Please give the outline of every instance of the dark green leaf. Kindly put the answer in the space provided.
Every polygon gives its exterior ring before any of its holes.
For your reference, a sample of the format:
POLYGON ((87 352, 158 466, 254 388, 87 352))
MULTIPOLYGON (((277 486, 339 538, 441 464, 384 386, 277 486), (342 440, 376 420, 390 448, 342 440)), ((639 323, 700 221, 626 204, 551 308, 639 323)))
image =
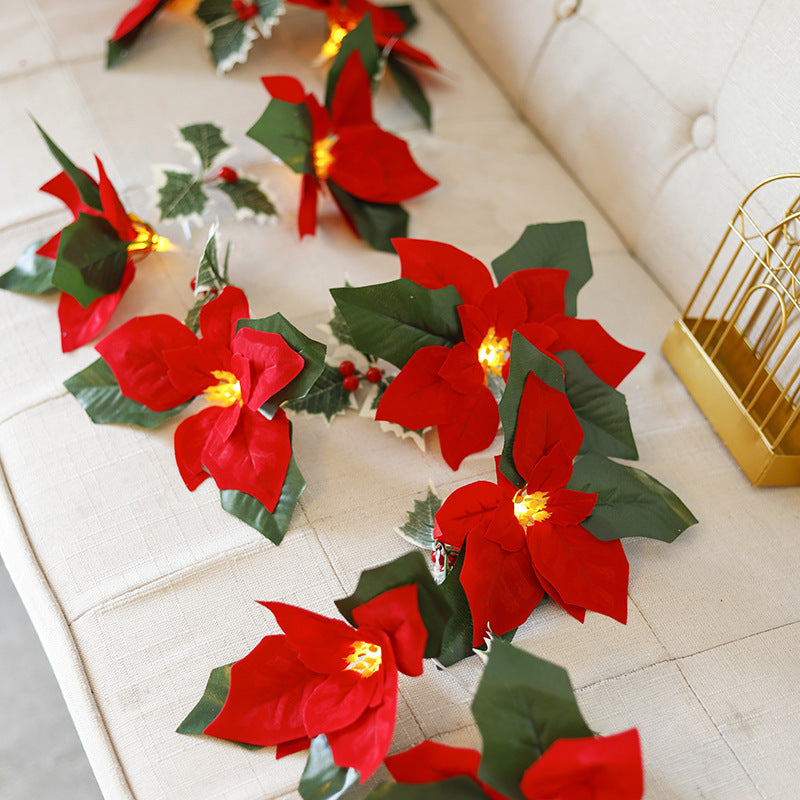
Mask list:
POLYGON ((279 500, 274 511, 270 513, 257 499, 246 493, 234 490, 221 490, 221 504, 223 509, 249 525, 275 544, 279 545, 287 532, 295 506, 306 485, 305 481, 292 455, 279 500))
POLYGON ((432 125, 431 106, 413 70, 401 62, 398 56, 392 53, 388 56, 387 67, 395 81, 401 94, 420 116, 423 120, 427 129, 431 131, 432 125))
POLYGON ((345 794, 359 779, 359 772, 352 768, 342 768, 335 764, 329 744, 325 735, 321 734, 313 738, 310 743, 308 759, 299 783, 299 792, 303 800, 337 800, 345 794))
POLYGON ((519 333, 513 332, 510 353, 509 375, 504 393, 498 407, 504 434, 504 444, 499 466, 502 473, 513 483, 520 488, 525 485, 525 481, 516 469, 513 458, 513 448, 520 403, 526 380, 531 371, 548 385, 563 392, 565 388, 562 367, 539 350, 519 333))
POLYGON ((472 704, 472 711, 483 740, 483 753, 478 775, 482 781, 513 800, 525 800, 519 788, 523 773, 558 739, 588 737, 592 735, 577 706, 568 674, 563 668, 518 649, 497 638, 493 638, 489 650, 489 658, 472 704))
POLYGON ((405 523, 398 528, 404 537, 420 548, 431 551, 434 546, 434 518, 436 513, 442 505, 442 500, 434 490, 432 486, 429 486, 425 500, 414 500, 413 509, 406 512, 407 519, 405 523))
POLYGON ((184 319, 184 323, 193 333, 198 333, 199 329, 199 316, 203 306, 213 298, 213 295, 206 293, 197 294, 194 304, 188 311, 184 319))
POLYGON ((128 53, 148 23, 152 21, 157 14, 169 0, 160 0, 150 13, 136 26, 123 36, 115 40, 108 40, 107 59, 106 68, 111 68, 117 65, 128 53))
POLYGON ((464 776, 423 784, 407 784, 384 782, 374 789, 364 800, 487 800, 488 796, 471 778, 464 776))
POLYGON ((104 218, 80 212, 77 220, 63 229, 60 237, 56 261, 52 275, 53 284, 73 297, 84 307, 102 296, 114 293, 119 289, 128 258, 127 243, 121 240, 112 225, 104 218))
POLYGON ((462 300, 453 286, 432 290, 404 278, 393 281, 362 287, 342 287, 329 290, 346 321, 352 337, 359 350, 372 353, 401 368, 418 349, 431 345, 452 346, 463 339, 457 309, 462 300))
POLYGON ((188 402, 163 412, 155 412, 143 405, 122 395, 120 388, 111 369, 103 359, 99 359, 66 380, 64 385, 75 397, 92 421, 98 424, 116 423, 133 425, 150 429, 157 427, 186 408, 188 402))
POLYGON ((355 344, 352 339, 347 323, 338 307, 334 305, 333 310, 332 318, 329 323, 332 335, 342 344, 351 346, 355 348, 355 344))
POLYGON ((311 414, 323 414, 329 422, 336 415, 350 406, 351 393, 346 391, 343 386, 342 377, 337 368, 325 364, 324 369, 308 392, 303 397, 288 401, 284 407, 296 412, 303 412, 311 414))
POLYGON ((366 13, 358 25, 345 36, 341 43, 339 51, 330 66, 326 83, 325 102, 326 107, 330 110, 335 88, 342 70, 353 51, 357 51, 368 76, 374 81, 381 67, 381 54, 375 42, 370 14, 366 13))
POLYGON ((568 270, 570 274, 566 284, 565 293, 566 313, 571 316, 577 315, 577 296, 579 291, 592 275, 592 268, 586 236, 585 224, 581 220, 556 223, 542 223, 528 226, 519 239, 511 248, 493 261, 492 266, 499 282, 514 271, 533 268, 551 268, 568 270))
POLYGON ((580 453, 598 453, 608 456, 634 460, 639 458, 630 422, 625 396, 596 376, 589 368, 581 356, 574 351, 565 351, 557 354, 563 365, 565 372, 566 394, 584 432, 580 453))
POLYGON ((37 255, 36 251, 49 239, 43 238, 31 243, 19 257, 14 267, 0 277, 0 288, 16 292, 35 294, 41 294, 55 288, 52 282, 52 276, 56 260, 37 255))
POLYGON ((590 517, 581 524, 602 541, 634 536, 646 537, 670 542, 698 520, 674 493, 647 473, 633 467, 616 463, 602 456, 590 454, 577 459, 568 488, 579 491, 598 494, 598 499, 590 517))
POLYGON ((305 103, 290 103, 272 98, 261 116, 247 132, 248 136, 266 147, 295 172, 301 174, 313 174, 313 168, 311 152, 312 140, 312 130, 310 114, 305 103))
POLYGON ((412 6, 407 4, 401 4, 395 5, 391 4, 384 7, 398 15, 403 23, 406 27, 405 33, 408 32, 418 24, 418 20, 412 6))
POLYGON ((201 0, 197 6, 195 13, 198 18, 207 26, 211 26, 226 18, 236 17, 235 13, 232 9, 231 4, 228 0, 201 0))
POLYGON ((87 205, 99 211, 103 210, 98 187, 94 180, 72 162, 55 144, 34 118, 34 123, 44 139, 49 150, 60 166, 76 187, 83 202, 87 205))
POLYGON ((217 156, 229 148, 230 144, 223 138, 221 129, 213 123, 198 123, 181 127, 179 131, 184 140, 196 150, 203 173, 209 169, 217 156))
POLYGON ((357 198, 328 179, 327 185, 337 203, 355 227, 360 238, 377 250, 394 254, 396 252, 391 242, 392 238, 405 238, 407 233, 409 215, 401 205, 397 204, 371 202, 357 198))
POLYGON ((162 220, 181 220, 202 214, 209 199, 202 186, 201 182, 188 172, 179 172, 172 170, 164 170, 165 182, 159 189, 159 197, 158 206, 162 220))
POLYGON ((240 177, 237 181, 230 183, 223 181, 214 185, 227 195, 238 211, 249 212, 256 218, 261 217, 274 216, 277 212, 273 204, 260 188, 258 183, 252 180, 240 177))
POLYGON ((419 551, 415 550, 381 566, 363 571, 353 595, 334 602, 340 612, 351 624, 356 624, 352 614, 354 609, 386 591, 402 586, 414 584, 418 587, 418 603, 421 615, 428 631, 428 637, 425 650, 425 657, 437 657, 441 649, 443 632, 452 611, 448 602, 436 585, 428 568, 426 559, 419 551))

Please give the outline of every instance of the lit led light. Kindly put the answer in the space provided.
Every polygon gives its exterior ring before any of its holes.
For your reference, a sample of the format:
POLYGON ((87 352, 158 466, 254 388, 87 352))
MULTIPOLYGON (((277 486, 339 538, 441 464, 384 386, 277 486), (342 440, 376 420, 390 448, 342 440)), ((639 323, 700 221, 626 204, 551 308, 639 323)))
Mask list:
POLYGON ((509 340, 505 337, 498 339, 496 336, 495 327, 490 327, 478 350, 478 358, 486 374, 490 372, 496 375, 502 375, 503 370, 509 358, 509 340))
POLYGON ((172 246, 169 240, 165 237, 160 236, 154 231, 152 227, 133 214, 129 214, 128 217, 135 231, 136 237, 133 241, 128 244, 127 249, 129 253, 139 253, 160 252, 171 250, 172 246))
POLYGON ((231 406, 238 402, 241 407, 242 404, 240 380, 233 374, 227 371, 221 370, 213 370, 212 375, 218 379, 219 383, 211 385, 203 391, 209 403, 226 407, 231 406))
POLYGON ((514 513, 520 524, 524 527, 529 527, 535 523, 548 519, 551 515, 547 509, 548 493, 538 491, 531 494, 526 494, 522 489, 515 494, 513 499, 514 513))
POLYGON ((341 44, 346 35, 355 27, 355 22, 347 27, 331 20, 328 25, 330 31, 328 40, 324 43, 321 49, 321 55, 325 58, 332 58, 336 56, 340 50, 341 44))
POLYGON ((321 180, 327 179, 330 168, 334 160, 331 150, 336 141, 336 137, 330 136, 322 139, 314 143, 312 150, 314 171, 318 178, 321 180))
POLYGON ((352 645, 352 653, 345 658, 347 664, 345 670, 358 672, 362 678, 369 677, 381 668, 382 654, 381 647, 375 644, 363 641, 355 641, 352 645))

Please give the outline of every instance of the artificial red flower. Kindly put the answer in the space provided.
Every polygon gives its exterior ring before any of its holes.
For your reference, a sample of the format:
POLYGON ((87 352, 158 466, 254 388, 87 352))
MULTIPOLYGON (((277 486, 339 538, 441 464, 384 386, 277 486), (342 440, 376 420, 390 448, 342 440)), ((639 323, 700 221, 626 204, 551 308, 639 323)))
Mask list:
POLYGON ((517 331, 547 355, 575 349, 593 372, 611 386, 617 386, 644 354, 626 347, 611 337, 598 322, 565 315, 564 288, 569 274, 565 270, 542 268, 521 270, 511 273, 495 288, 490 271, 479 261, 449 244, 423 240, 393 239, 393 243, 401 259, 401 276, 433 290, 453 284, 464 302, 458 308, 464 340, 451 348, 443 346, 422 347, 410 358, 382 396, 375 418, 392 422, 414 430, 437 425, 442 454, 446 462, 455 470, 466 456, 489 447, 500 425, 497 404, 487 385, 489 376, 507 378, 511 333, 517 331))
POLYGON ((248 301, 241 289, 226 287, 220 295, 202 307, 199 319, 201 339, 177 319, 166 315, 139 316, 124 324, 100 341, 96 348, 113 371, 123 395, 157 412, 171 409, 203 393, 211 405, 183 421, 176 430, 174 440, 176 461, 185 484, 191 491, 211 476, 220 489, 233 489, 252 495, 272 513, 277 505, 291 457, 290 428, 284 411, 279 408, 269 420, 258 409, 302 370, 305 361, 280 335, 244 327, 236 331, 237 320, 249 317, 248 301))
POLYGON ((325 733, 336 765, 356 768, 364 782, 382 762, 391 743, 396 717, 398 670, 413 677, 421 674, 427 631, 419 612, 416 585, 406 585, 384 592, 352 611, 357 627, 286 604, 271 602, 261 603, 272 612, 284 633, 265 637, 250 654, 232 666, 229 694, 218 716, 204 729, 207 735, 255 745, 278 745, 278 757, 307 747, 311 738, 325 733))
POLYGON ((620 541, 601 541, 579 524, 590 515, 598 496, 565 488, 572 474, 572 464, 584 435, 565 394, 549 386, 531 372, 526 379, 519 410, 513 450, 514 465, 527 484, 519 490, 497 469, 497 484, 486 481, 471 483, 451 493, 435 516, 435 538, 451 547, 466 550, 460 577, 473 618, 473 646, 481 644, 488 626, 495 634, 502 634, 523 623, 546 594, 581 622, 589 609, 625 623, 627 616, 628 563, 620 541))
MULTIPOLYGON (((418 195, 436 186, 437 182, 416 165, 404 140, 381 129, 373 120, 370 81, 358 53, 354 52, 347 60, 336 83, 329 110, 322 106, 295 78, 288 76, 263 77, 262 82, 273 98, 293 104, 304 104, 308 110, 312 125, 310 151, 313 172, 303 175, 298 221, 299 235, 313 234, 316 229, 318 193, 328 180, 359 200, 387 204, 395 204, 418 195)), ((340 204, 340 209, 354 232, 358 235, 355 223, 340 204)))
MULTIPOLYGON (((631 729, 617 735, 557 740, 524 772, 520 788, 526 800, 641 800, 644 790, 640 743, 637 729, 631 729)), ((505 796, 482 783, 477 777, 480 755, 477 751, 424 741, 420 745, 386 759, 388 769, 397 781, 410 784, 427 783, 465 775, 475 781, 492 800, 505 800, 505 796)))
POLYGON ((168 0, 143 0, 131 8, 120 20, 110 38, 112 42, 117 41, 130 34, 145 23, 159 11, 163 6, 167 5, 168 0))

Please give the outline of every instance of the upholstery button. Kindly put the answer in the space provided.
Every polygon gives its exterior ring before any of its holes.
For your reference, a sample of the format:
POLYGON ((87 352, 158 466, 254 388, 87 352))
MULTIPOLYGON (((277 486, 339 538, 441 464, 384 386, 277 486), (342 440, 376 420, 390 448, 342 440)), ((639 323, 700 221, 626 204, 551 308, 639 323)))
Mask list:
POLYGON ((573 15, 577 10, 581 0, 556 0, 554 8, 555 16, 558 21, 563 20, 573 15))
POLYGON ((712 145, 715 139, 716 129, 716 124, 713 116, 707 113, 703 113, 694 120, 691 130, 691 138, 696 148, 701 149, 707 149, 712 145))

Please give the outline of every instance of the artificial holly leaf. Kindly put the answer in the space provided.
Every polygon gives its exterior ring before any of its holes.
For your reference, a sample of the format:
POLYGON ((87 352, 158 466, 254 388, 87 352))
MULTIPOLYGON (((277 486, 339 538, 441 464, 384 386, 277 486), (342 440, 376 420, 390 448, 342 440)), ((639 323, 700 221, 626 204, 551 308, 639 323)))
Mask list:
MULTIPOLYGON (((340 344, 351 346, 355 348, 355 344, 352 339, 347 323, 338 307, 334 305, 331 319, 328 324, 332 334, 340 344)), ((347 282, 345 286, 351 286, 347 282)))
POLYGON ((400 368, 422 347, 436 345, 451 347, 462 340, 460 321, 456 310, 462 301, 454 286, 430 290, 404 277, 390 282, 362 287, 343 287, 330 289, 331 293, 348 326, 352 338, 359 350, 373 353, 400 368))
POLYGON ((520 785, 523 774, 557 739, 588 737, 593 735, 583 719, 574 697, 573 689, 567 672, 561 667, 512 646, 500 639, 492 638, 487 663, 472 704, 472 712, 482 737, 483 745, 478 777, 487 784, 513 800, 524 800, 520 785))
POLYGON ((168 0, 161 0, 155 3, 149 13, 142 17, 140 21, 120 37, 107 41, 107 68, 112 68, 122 60, 128 53, 146 26, 168 2, 168 0))
POLYGON ((431 551, 434 546, 434 518, 436 513, 442 505, 442 500, 429 484, 426 498, 422 500, 414 500, 413 508, 406 512, 406 522, 397 529, 399 533, 413 544, 425 550, 431 551))
POLYGON ((64 385, 75 397, 92 421, 98 424, 114 423, 135 425, 139 427, 150 429, 158 427, 164 422, 182 411, 189 403, 184 403, 166 411, 156 412, 137 402, 123 395, 111 369, 101 357, 81 371, 64 381, 64 385))
POLYGON ((488 796, 470 777, 460 776, 445 780, 419 784, 408 784, 384 782, 374 789, 365 800, 488 800, 488 796))
POLYGON ((307 762, 300 780, 298 789, 303 800, 337 800, 345 794, 351 787, 359 781, 359 772, 352 767, 348 768, 339 767, 335 764, 329 744, 325 735, 321 734, 311 740, 307 762))
POLYGON ((165 182, 158 190, 159 198, 158 204, 161 220, 175 220, 180 221, 195 218, 202 214, 209 199, 203 188, 201 181, 194 177, 191 173, 172 170, 164 170, 165 182))
POLYGON ((105 218, 84 213, 80 213, 75 221, 63 229, 60 236, 57 257, 52 276, 53 284, 71 296, 85 307, 98 298, 115 292, 119 289, 128 259, 127 243, 121 240, 117 232, 105 218))
POLYGON ((312 127, 310 115, 306 103, 292 103, 272 98, 259 119, 247 130, 247 135, 267 148, 295 172, 301 174, 313 174, 312 153, 312 127))
POLYGON ((579 491, 599 494, 591 516, 583 522, 583 526, 601 540, 611 540, 625 537, 638 536, 670 542, 686 529, 698 521, 691 512, 673 492, 647 473, 639 469, 614 462, 600 455, 589 454, 579 458, 576 462, 568 488, 579 491))
POLYGON ((381 66, 381 54, 375 42, 370 14, 366 13, 356 27, 347 34, 341 42, 339 50, 329 69, 326 83, 325 104, 328 109, 332 107, 332 100, 337 82, 345 64, 353 52, 358 52, 367 74, 374 81, 379 73, 381 66))
POLYGON ((402 63, 393 52, 387 59, 387 67, 395 81, 401 94, 421 117, 427 129, 432 130, 432 113, 430 104, 419 81, 411 68, 402 63))
POLYGON ((499 282, 512 273, 518 270, 534 268, 550 268, 567 270, 569 274, 565 289, 565 314, 572 316, 577 315, 577 294, 592 275, 592 266, 587 242, 585 225, 581 220, 556 223, 541 223, 527 226, 519 239, 510 249, 493 260, 492 267, 499 282))
POLYGON ((221 128, 212 123, 196 123, 179 128, 179 132, 185 141, 195 149, 199 158, 202 171, 208 171, 217 157, 232 146, 223 137, 221 128))
POLYGON ((55 288, 52 282, 52 276, 56 260, 39 255, 35 252, 49 239, 43 238, 31 243, 18 258, 14 267, 0 276, 0 288, 21 293, 42 294, 55 288))
POLYGON ((287 402, 284 407, 295 412, 305 412, 311 414, 323 414, 329 423, 335 416, 350 406, 352 394, 344 389, 341 372, 336 368, 326 364, 314 384, 304 396, 287 402))
POLYGON ((443 632, 452 611, 448 601, 438 589, 428 568, 425 558, 417 549, 381 566, 363 571, 353 595, 334 601, 341 614, 352 624, 356 624, 352 613, 354 609, 388 590, 402 586, 414 584, 418 590, 418 602, 420 614, 428 632, 428 636, 425 649, 425 657, 437 657, 441 649, 443 632))
POLYGON ((230 198, 237 210, 237 216, 251 216, 262 219, 278 214, 276 208, 260 188, 258 182, 245 178, 240 178, 236 181, 231 183, 224 181, 214 185, 230 198))
POLYGON ((236 490, 224 490, 220 492, 222 509, 235 516, 256 530, 276 545, 280 544, 288 529, 294 509, 306 485, 304 479, 292 455, 278 502, 272 513, 252 495, 236 490))
POLYGON ((398 238, 405 238, 407 234, 409 215, 401 205, 394 203, 378 203, 360 199, 347 192, 332 181, 328 179, 327 186, 342 211, 356 229, 359 237, 375 249, 383 252, 396 253, 391 239, 398 238))
POLYGON ((183 323, 196 334, 199 329, 199 315, 204 305, 216 297, 219 291, 229 284, 228 275, 228 259, 230 251, 230 242, 227 247, 223 265, 220 269, 216 236, 218 227, 216 223, 210 228, 204 250, 196 271, 194 287, 196 299, 194 304, 187 314, 183 323))

